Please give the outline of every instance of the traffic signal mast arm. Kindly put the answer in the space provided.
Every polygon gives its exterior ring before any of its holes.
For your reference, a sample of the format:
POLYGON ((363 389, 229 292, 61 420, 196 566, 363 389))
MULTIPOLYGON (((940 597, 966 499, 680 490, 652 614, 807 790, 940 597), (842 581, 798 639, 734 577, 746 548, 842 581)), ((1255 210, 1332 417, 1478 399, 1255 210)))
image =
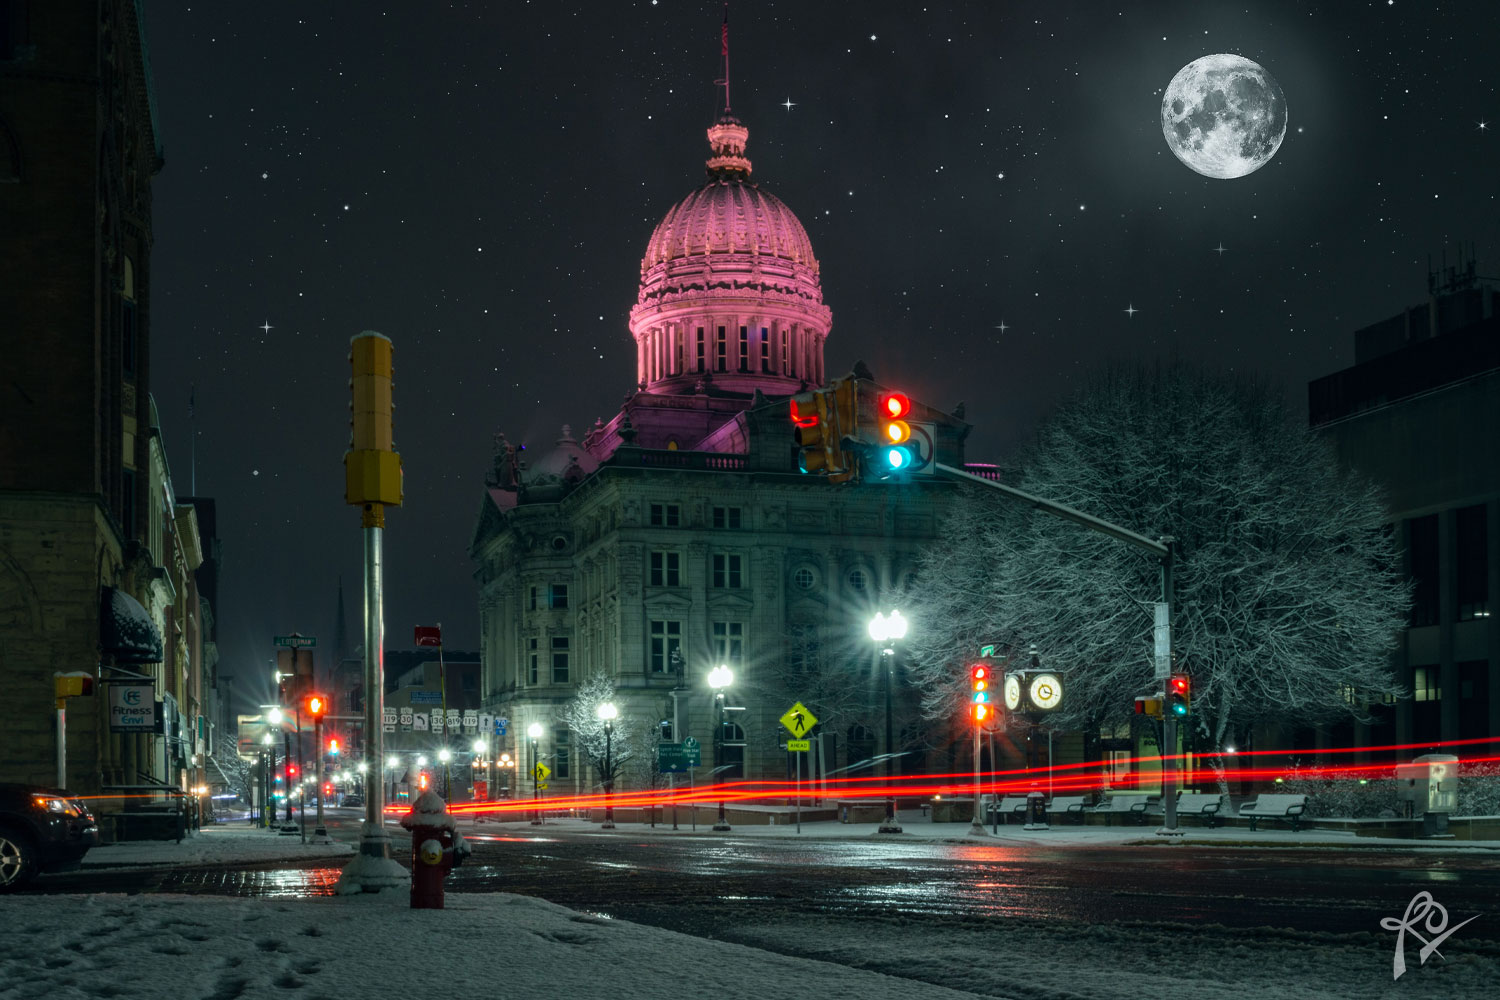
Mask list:
MULTIPOLYGON (((1123 527, 1064 505, 941 463, 934 463, 935 470, 940 474, 956 480, 969 481, 1000 492, 1045 513, 1073 522, 1085 528, 1111 537, 1157 557, 1160 565, 1160 600, 1165 606, 1168 626, 1173 599, 1172 566, 1173 561, 1172 538, 1154 540, 1123 527)), ((1175 756, 1177 747, 1176 716, 1168 710, 1163 721, 1162 774, 1162 800, 1164 812, 1164 832, 1177 833, 1176 810, 1176 796, 1177 790, 1175 756)), ((1166 630, 1165 663, 1171 667, 1170 628, 1166 630)))

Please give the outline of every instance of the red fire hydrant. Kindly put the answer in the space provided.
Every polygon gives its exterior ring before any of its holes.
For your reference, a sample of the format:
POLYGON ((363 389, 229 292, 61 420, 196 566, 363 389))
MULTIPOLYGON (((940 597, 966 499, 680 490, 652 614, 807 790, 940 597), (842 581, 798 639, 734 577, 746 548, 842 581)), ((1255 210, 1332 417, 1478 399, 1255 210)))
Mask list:
POLYGON ((457 829, 453 817, 447 812, 445 801, 430 789, 415 801, 411 809, 400 821, 401 826, 411 832, 413 869, 410 903, 412 908, 444 908, 443 880, 450 869, 459 865, 472 850, 457 829))

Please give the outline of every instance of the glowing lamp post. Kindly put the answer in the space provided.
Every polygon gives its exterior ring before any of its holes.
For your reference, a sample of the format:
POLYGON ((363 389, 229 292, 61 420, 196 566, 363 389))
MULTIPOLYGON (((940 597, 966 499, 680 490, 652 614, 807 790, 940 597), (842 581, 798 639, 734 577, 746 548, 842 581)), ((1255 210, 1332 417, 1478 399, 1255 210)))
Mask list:
MULTIPOLYGON (((868 625, 868 634, 876 642, 880 657, 885 663, 885 733, 886 777, 888 786, 893 785, 894 777, 893 714, 892 709, 896 642, 904 638, 908 630, 908 623, 899 611, 893 610, 888 616, 878 612, 868 625)), ((885 816, 877 831, 883 833, 901 833, 902 829, 897 821, 894 795, 888 790, 885 816)))
POLYGON ((612 806, 612 793, 614 777, 612 758, 612 733, 615 719, 619 716, 617 706, 612 702, 603 702, 597 708, 597 715, 602 720, 606 741, 606 751, 603 775, 602 775, 605 793, 605 813, 602 829, 615 829, 612 806))
MULTIPOLYGON (((716 739, 715 761, 716 769, 722 772, 723 767, 724 737, 726 718, 725 699, 728 687, 733 684, 733 673, 729 667, 721 664, 709 672, 708 684, 715 691, 714 695, 718 710, 718 723, 716 739)), ((732 829, 727 822, 724 799, 721 791, 718 807, 717 820, 712 829, 719 832, 727 832, 732 829)), ((721 772, 719 776, 721 789, 723 776, 721 772)))
POLYGON ((533 796, 534 808, 531 823, 535 825, 541 825, 542 821, 539 802, 539 778, 537 766, 537 754, 538 742, 543 732, 543 726, 539 723, 531 723, 527 730, 530 742, 531 754, 531 772, 533 779, 533 796))

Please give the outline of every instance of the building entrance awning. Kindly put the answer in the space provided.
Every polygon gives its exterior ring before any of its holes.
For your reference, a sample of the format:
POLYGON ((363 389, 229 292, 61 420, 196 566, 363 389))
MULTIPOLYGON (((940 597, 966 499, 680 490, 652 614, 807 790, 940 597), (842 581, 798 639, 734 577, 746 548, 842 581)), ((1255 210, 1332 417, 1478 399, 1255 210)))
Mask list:
POLYGON ((154 623, 142 605, 131 595, 117 588, 105 586, 102 590, 100 612, 100 648, 102 653, 113 658, 116 664, 149 664, 162 662, 162 639, 154 623))

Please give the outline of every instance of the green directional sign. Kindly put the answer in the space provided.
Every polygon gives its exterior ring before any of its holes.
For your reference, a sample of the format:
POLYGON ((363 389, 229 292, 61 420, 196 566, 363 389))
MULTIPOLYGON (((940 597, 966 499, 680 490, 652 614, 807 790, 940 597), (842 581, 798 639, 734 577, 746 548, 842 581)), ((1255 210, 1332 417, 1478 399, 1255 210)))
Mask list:
POLYGON ((658 773, 681 773, 701 764, 701 752, 699 742, 690 738, 681 743, 672 743, 664 742, 658 744, 658 773))
POLYGON ((316 637, 304 636, 296 633, 286 636, 275 636, 274 641, 275 646, 287 648, 311 648, 316 646, 316 637))

